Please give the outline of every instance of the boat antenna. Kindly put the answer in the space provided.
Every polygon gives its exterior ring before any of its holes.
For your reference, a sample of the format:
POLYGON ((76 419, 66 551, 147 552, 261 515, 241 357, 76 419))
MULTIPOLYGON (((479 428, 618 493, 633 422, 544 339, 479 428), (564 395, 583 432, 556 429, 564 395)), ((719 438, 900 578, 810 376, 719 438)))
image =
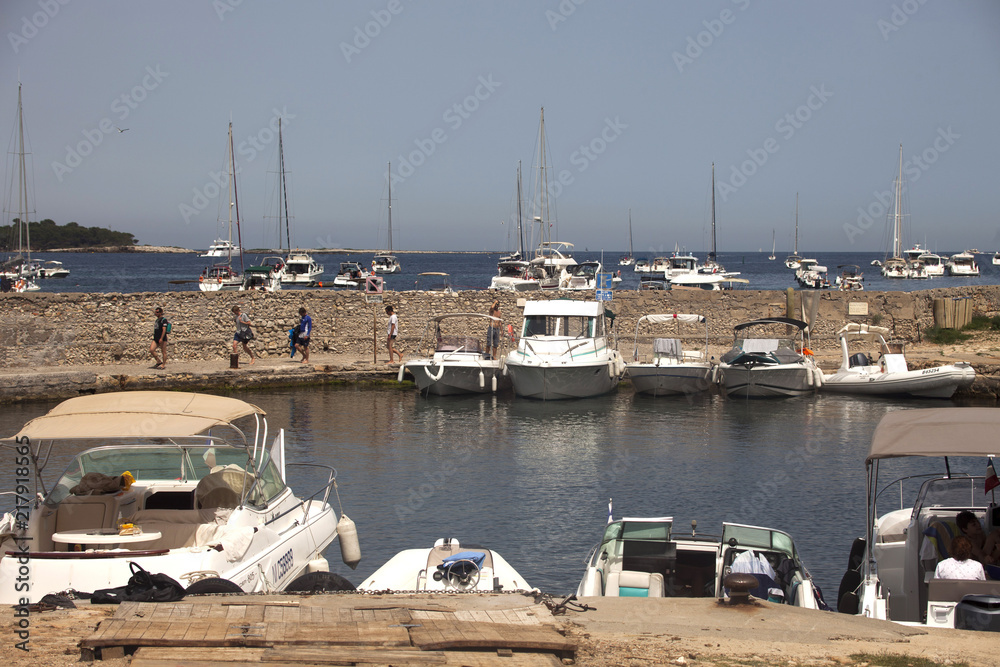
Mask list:
POLYGON ((525 260, 522 220, 522 201, 521 178, 521 162, 519 159, 517 173, 517 193, 518 203, 517 207, 518 213, 518 222, 517 226, 518 232, 518 255, 521 260, 525 260))
POLYGON ((390 255, 393 251, 392 232, 392 222, 391 211, 392 207, 391 186, 391 160, 388 164, 388 173, 390 174, 388 182, 388 251, 390 255))

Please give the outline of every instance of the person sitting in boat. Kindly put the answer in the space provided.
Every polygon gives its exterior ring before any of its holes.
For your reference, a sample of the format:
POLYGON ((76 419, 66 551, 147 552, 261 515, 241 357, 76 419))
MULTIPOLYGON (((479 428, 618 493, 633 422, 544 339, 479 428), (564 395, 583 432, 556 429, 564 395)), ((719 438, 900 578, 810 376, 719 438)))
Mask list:
POLYGON ((990 534, 986 535, 979 520, 973 512, 966 510, 959 513, 956 517, 956 524, 964 537, 971 541, 972 554, 974 558, 984 565, 995 565, 1000 563, 1000 528, 995 528, 990 534))
POLYGON ((950 547, 951 557, 939 562, 934 573, 934 579, 941 579, 986 580, 985 573, 982 563, 972 558, 973 552, 973 546, 971 540, 963 535, 955 537, 951 542, 950 547))

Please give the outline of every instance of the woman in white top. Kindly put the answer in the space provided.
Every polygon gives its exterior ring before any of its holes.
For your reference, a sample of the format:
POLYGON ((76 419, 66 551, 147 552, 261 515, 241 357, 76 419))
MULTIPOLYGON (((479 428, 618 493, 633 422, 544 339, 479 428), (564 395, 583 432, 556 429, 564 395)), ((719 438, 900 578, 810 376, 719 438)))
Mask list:
POLYGON ((972 558, 972 544, 969 538, 960 535, 955 537, 951 542, 950 547, 951 557, 938 563, 933 578, 943 579, 986 580, 985 573, 982 564, 972 558))

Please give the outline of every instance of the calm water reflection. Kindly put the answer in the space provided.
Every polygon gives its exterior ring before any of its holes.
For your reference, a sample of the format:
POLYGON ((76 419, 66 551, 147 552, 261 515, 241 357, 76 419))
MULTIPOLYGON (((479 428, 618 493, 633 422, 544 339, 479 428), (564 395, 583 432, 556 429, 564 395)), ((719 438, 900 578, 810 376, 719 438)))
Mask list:
MULTIPOLYGON (((447 536, 496 548, 534 585, 553 593, 572 593, 582 573, 584 556, 598 539, 612 497, 615 515, 671 515, 678 531, 687 531, 694 518, 700 532, 718 534, 723 520, 778 527, 791 533, 816 579, 833 604, 851 540, 864 531, 864 457, 874 427, 885 411, 902 408, 948 406, 950 402, 876 400, 834 396, 751 402, 706 395, 695 400, 639 397, 628 391, 596 399, 547 403, 511 398, 420 397, 412 391, 381 391, 321 387, 236 394, 268 411, 271 428, 285 427, 291 461, 325 463, 336 466, 343 510, 357 522, 364 558, 358 570, 344 574, 356 584, 401 548, 430 545, 435 538, 447 536)), ((54 405, 40 403, 5 407, 0 415, 0 435, 11 435, 27 420, 54 405)), ((322 481, 292 467, 289 472, 295 490, 311 493, 322 481)), ((333 570, 344 573, 336 545, 328 555, 333 570)), ((10 489, 8 466, 1 466, 0 485, 10 489)), ((49 465, 53 476, 66 464, 61 459, 49 465)))

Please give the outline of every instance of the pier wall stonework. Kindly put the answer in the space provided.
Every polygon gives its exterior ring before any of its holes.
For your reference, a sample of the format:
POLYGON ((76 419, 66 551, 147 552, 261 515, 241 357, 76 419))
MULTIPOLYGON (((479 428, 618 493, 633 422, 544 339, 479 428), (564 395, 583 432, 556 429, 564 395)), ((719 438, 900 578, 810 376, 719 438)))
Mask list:
MULTIPOLYGON (((262 356, 289 354, 287 333, 298 321, 298 308, 305 305, 313 319, 312 351, 371 359, 375 345, 383 359, 387 319, 383 306, 393 304, 400 321, 399 349, 413 355, 429 320, 436 315, 459 312, 486 313, 494 300, 500 301, 505 323, 520 329, 521 309, 516 306, 521 299, 592 298, 591 293, 523 294, 485 290, 451 293, 409 291, 384 293, 384 304, 367 304, 363 292, 291 290, 273 294, 236 292, 96 293, 48 293, 0 294, 0 367, 8 368, 61 365, 135 363, 148 359, 155 307, 161 306, 172 325, 168 348, 171 358, 189 360, 228 360, 235 328, 230 308, 237 304, 251 316, 256 339, 251 345, 262 356)), ((801 317, 800 303, 819 298, 811 345, 818 350, 836 348, 835 332, 848 320, 887 326, 896 338, 915 342, 933 323, 933 299, 972 299, 974 313, 993 315, 1000 312, 1000 286, 978 286, 905 292, 794 291, 796 317, 801 317), (848 316, 851 302, 867 303, 868 316, 848 316)), ((730 343, 734 324, 762 317, 785 315, 786 291, 735 290, 718 292, 681 290, 661 292, 619 291, 607 306, 614 312, 621 349, 626 349, 641 315, 651 313, 698 313, 708 318, 710 342, 716 346, 730 343)), ((681 337, 697 338, 704 334, 693 331, 681 337)))

